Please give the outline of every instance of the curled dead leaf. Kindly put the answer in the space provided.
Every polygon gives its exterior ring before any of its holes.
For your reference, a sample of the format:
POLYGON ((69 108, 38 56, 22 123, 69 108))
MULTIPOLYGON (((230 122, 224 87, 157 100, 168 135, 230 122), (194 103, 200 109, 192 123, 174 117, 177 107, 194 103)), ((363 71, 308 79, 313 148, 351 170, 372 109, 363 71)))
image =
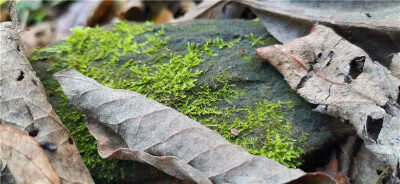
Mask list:
POLYGON ((239 130, 238 132, 236 128, 231 129, 230 131, 233 135, 238 136, 240 134, 239 130))
POLYGON ((61 184, 61 180, 55 170, 46 154, 36 140, 25 133, 19 130, 6 125, 0 125, 0 137, 1 154, 3 155, 8 167, 14 178, 17 183, 25 183, 48 184, 61 184))
POLYGON ((364 51, 336 34, 332 29, 318 25, 313 32, 306 36, 283 45, 277 45, 257 49, 257 53, 258 57, 269 62, 282 73, 292 89, 296 90, 301 96, 311 103, 319 105, 315 110, 350 122, 355 128, 359 137, 365 141, 366 147, 378 157, 378 159, 395 169, 397 164, 400 159, 400 144, 395 144, 394 140, 400 133, 400 105, 398 102, 400 81, 390 74, 388 70, 377 62, 372 61, 364 51))
POLYGON ((312 28, 313 24, 317 22, 321 24, 333 28, 335 32, 354 44, 361 48, 368 53, 369 57, 387 67, 391 62, 391 57, 387 56, 400 51, 400 25, 400 7, 398 1, 342 1, 339 3, 331 1, 306 1, 300 0, 282 1, 260 0, 237 0, 237 1, 250 7, 261 21, 266 29, 278 40, 283 43, 287 43, 308 34, 312 28))

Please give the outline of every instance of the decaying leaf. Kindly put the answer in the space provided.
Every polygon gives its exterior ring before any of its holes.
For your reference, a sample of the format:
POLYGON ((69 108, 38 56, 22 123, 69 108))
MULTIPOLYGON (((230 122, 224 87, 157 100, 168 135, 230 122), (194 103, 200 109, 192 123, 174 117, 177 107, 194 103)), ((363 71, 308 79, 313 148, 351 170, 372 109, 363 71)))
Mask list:
POLYGON ((41 22, 43 23, 28 28, 28 30, 21 32, 20 36, 25 50, 26 55, 30 55, 35 48, 45 47, 47 45, 51 43, 52 43, 58 39, 55 30, 53 23, 49 22, 41 22))
POLYGON ((174 17, 171 11, 165 8, 163 9, 161 9, 159 13, 154 17, 153 22, 156 23, 166 23, 171 21, 175 18, 174 17))
POLYGON ((230 143, 217 133, 205 127, 177 111, 145 97, 135 92, 123 90, 117 90, 106 87, 72 69, 65 69, 54 75, 72 104, 76 106, 80 111, 86 115, 88 128, 98 142, 98 150, 101 157, 128 160, 133 160, 150 164, 165 172, 182 180, 200 183, 285 183, 301 177, 306 174, 298 169, 290 169, 274 161, 262 156, 255 156, 248 153, 241 147, 230 143))
MULTIPOLYGON (((90 9, 88 16, 86 18, 86 26, 92 26, 105 24, 110 22, 117 14, 116 5, 118 3, 114 3, 114 1, 109 1, 104 0, 100 1, 97 1, 96 5, 90 9)), ((85 10, 88 11, 86 8, 85 6, 85 10)))
POLYGON ((278 45, 257 49, 257 54, 261 59, 266 60, 270 63, 282 73, 292 89, 296 90, 303 97, 311 103, 318 104, 316 111, 322 112, 349 122, 356 128, 358 136, 363 139, 368 150, 372 151, 380 161, 387 164, 394 170, 400 159, 400 144, 395 140, 400 134, 400 117, 399 90, 400 82, 397 78, 393 77, 387 69, 378 63, 371 60, 365 52, 336 34, 332 29, 322 26, 316 25, 313 31, 307 36, 295 40, 284 45, 278 45))
POLYGON ((400 52, 400 5, 398 1, 312 1, 295 0, 287 1, 264 0, 239 0, 238 2, 248 5, 261 21, 269 32, 278 40, 283 43, 289 42, 297 38, 307 35, 314 23, 318 22, 332 28, 340 35, 367 52, 372 59, 380 62, 387 67, 390 63, 392 58, 387 56, 394 53, 400 52))
POLYGON ((237 136, 241 133, 235 128, 232 128, 230 131, 233 135, 237 136))
POLYGON ((329 163, 325 166, 325 170, 324 171, 330 175, 335 178, 336 181, 341 184, 349 184, 349 180, 346 176, 346 175, 338 171, 338 160, 337 160, 335 152, 333 152, 331 156, 331 159, 329 163))
POLYGON ((76 182, 85 183, 93 183, 91 176, 82 161, 79 153, 73 140, 69 135, 69 131, 62 123, 47 100, 47 97, 42 85, 25 56, 19 36, 13 26, 10 22, 0 23, 0 122, 1 123, 23 131, 33 137, 39 142, 48 142, 57 146, 57 150, 45 151, 57 173, 61 178, 63 183, 72 183, 76 182))
POLYGON ((227 3, 219 0, 215 1, 204 1, 195 7, 187 11, 185 15, 179 18, 172 21, 173 22, 184 22, 203 17, 203 18, 212 19, 218 19, 223 7, 223 6, 227 3))
POLYGON ((145 8, 146 8, 143 2, 142 1, 130 0, 126 0, 128 1, 123 1, 120 3, 118 3, 118 15, 119 19, 123 20, 138 21, 144 21, 145 8))
POLYGON ((8 168, 9 168, 17 183, 25 183, 48 184, 61 184, 61 180, 55 170, 46 154, 39 144, 36 140, 25 133, 19 130, 6 125, 0 125, 0 138, 1 154, 3 155, 8 168))

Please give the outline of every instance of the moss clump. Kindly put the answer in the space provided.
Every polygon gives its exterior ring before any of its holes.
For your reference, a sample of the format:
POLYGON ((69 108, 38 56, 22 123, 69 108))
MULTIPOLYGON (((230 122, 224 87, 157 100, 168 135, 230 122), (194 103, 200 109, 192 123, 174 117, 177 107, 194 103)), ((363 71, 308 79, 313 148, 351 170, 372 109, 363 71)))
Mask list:
MULTIPOLYGON (((205 61, 201 58, 206 55, 216 57, 217 49, 229 49, 244 38, 240 37, 230 42, 225 42, 222 38, 217 38, 200 43, 189 43, 183 46, 186 51, 182 54, 170 51, 168 45, 168 38, 165 34, 164 27, 156 27, 149 25, 131 25, 124 22, 118 22, 110 31, 98 28, 74 28, 74 33, 61 44, 35 51, 31 57, 31 61, 46 59, 52 60, 50 70, 54 72, 66 68, 75 68, 84 75, 88 76, 109 87, 135 91, 166 105, 174 108, 218 132, 231 142, 242 146, 252 153, 266 156, 293 168, 301 164, 296 160, 304 150, 297 144, 304 143, 304 138, 297 142, 289 136, 291 127, 289 122, 284 119, 282 108, 284 106, 291 107, 290 102, 270 103, 266 101, 239 109, 233 108, 218 108, 214 105, 225 101, 231 103, 230 99, 243 95, 244 91, 235 90, 233 84, 226 83, 231 76, 225 71, 217 76, 210 76, 213 82, 212 86, 206 83, 202 85, 197 84, 198 78, 208 73, 195 68, 205 61), (229 132, 234 128, 240 132, 237 137, 229 132), (231 118, 234 113, 243 118, 231 118)), ((84 162, 95 177, 109 179, 122 178, 126 175, 125 166, 121 166, 121 162, 114 160, 102 160, 97 153, 95 140, 89 133, 84 122, 84 116, 69 106, 68 101, 55 81, 49 81, 45 86, 47 93, 53 95, 51 101, 61 119, 71 132, 83 157, 84 162)), ((247 37, 256 44, 265 43, 259 38, 255 39, 252 35, 247 37)))
POLYGON ((260 46, 267 44, 265 43, 272 44, 277 44, 279 43, 276 39, 272 37, 268 37, 268 38, 264 40, 262 37, 255 38, 253 33, 249 33, 251 34, 245 36, 245 38, 250 40, 253 41, 252 46, 257 45, 262 45, 260 46))
POLYGON ((264 155, 289 167, 295 167, 301 164, 297 159, 304 151, 301 144, 303 144, 306 139, 304 132, 297 142, 285 135, 291 134, 291 125, 284 117, 282 106, 292 107, 292 103, 290 102, 269 103, 268 101, 258 102, 255 106, 250 106, 238 109, 226 109, 222 117, 215 117, 202 120, 207 126, 217 131, 232 143, 243 146, 250 153, 257 155, 264 155), (244 117, 238 119, 237 117, 230 121, 226 121, 226 119, 230 119, 231 115, 240 112, 244 112, 244 117), (240 135, 234 135, 230 130, 235 129, 240 135), (254 136, 253 132, 257 132, 256 137, 254 136))

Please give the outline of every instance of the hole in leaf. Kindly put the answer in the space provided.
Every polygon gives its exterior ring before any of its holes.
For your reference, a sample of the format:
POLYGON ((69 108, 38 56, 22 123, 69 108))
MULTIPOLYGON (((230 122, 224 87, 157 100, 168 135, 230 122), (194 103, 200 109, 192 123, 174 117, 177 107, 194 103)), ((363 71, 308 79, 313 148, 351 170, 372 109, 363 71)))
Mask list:
POLYGON ((38 86, 37 81, 33 79, 31 80, 32 82, 35 86, 38 86))
POLYGON ((329 66, 331 61, 328 61, 326 65, 327 68, 329 66))
POLYGON ((54 152, 57 148, 57 145, 54 144, 50 142, 46 141, 42 141, 41 143, 40 141, 40 146, 44 149, 54 152))
POLYGON ((20 75, 18 76, 17 81, 20 81, 24 79, 24 72, 22 71, 20 71, 20 75))
POLYGON ((68 140, 69 144, 74 144, 73 140, 70 136, 68 140))
POLYGON ((313 65, 316 63, 309 63, 311 64, 308 70, 308 72, 311 72, 313 69, 313 65))
POLYGON ((368 116, 367 120, 367 124, 366 129, 367 127, 367 132, 368 136, 374 140, 376 142, 378 138, 380 132, 382 128, 383 122, 383 118, 375 119, 371 118, 373 117, 368 116))
POLYGON ((33 129, 28 132, 29 136, 34 137, 36 137, 38 135, 39 131, 37 128, 35 128, 33 129))
POLYGON ((297 86, 296 89, 300 89, 300 88, 304 87, 305 82, 310 78, 311 78, 311 75, 307 75, 303 77, 302 76, 301 80, 297 86))
POLYGON ((345 83, 349 83, 353 80, 348 76, 345 76, 344 81, 345 83))
POLYGON ((334 54, 333 50, 332 52, 331 50, 328 55, 329 58, 332 58, 334 54))
POLYGON ((332 60, 332 58, 334 54, 333 50, 332 52, 331 50, 328 55, 328 57, 329 61, 327 62, 326 66, 327 68, 330 64, 332 60))
POLYGON ((349 75, 350 75, 352 79, 356 79, 363 71, 363 69, 365 61, 365 56, 360 56, 362 57, 357 57, 352 60, 350 64, 350 68, 349 75))

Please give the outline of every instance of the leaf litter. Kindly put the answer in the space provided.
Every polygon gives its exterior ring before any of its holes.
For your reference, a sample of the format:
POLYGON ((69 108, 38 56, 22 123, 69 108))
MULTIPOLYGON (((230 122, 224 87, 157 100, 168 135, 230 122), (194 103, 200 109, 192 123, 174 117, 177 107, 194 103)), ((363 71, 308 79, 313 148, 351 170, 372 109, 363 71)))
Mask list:
POLYGON ((361 49, 336 34, 332 29, 316 24, 310 34, 283 45, 276 45, 257 49, 258 57, 269 62, 283 74, 285 79, 293 89, 309 102, 318 105, 315 110, 339 118, 343 121, 351 123, 355 128, 359 137, 364 140, 365 147, 384 165, 389 166, 394 172, 393 177, 397 177, 394 173, 399 173, 398 168, 400 157, 400 145, 396 140, 400 134, 400 116, 399 93, 400 81, 389 72, 385 67, 374 61, 361 49))

